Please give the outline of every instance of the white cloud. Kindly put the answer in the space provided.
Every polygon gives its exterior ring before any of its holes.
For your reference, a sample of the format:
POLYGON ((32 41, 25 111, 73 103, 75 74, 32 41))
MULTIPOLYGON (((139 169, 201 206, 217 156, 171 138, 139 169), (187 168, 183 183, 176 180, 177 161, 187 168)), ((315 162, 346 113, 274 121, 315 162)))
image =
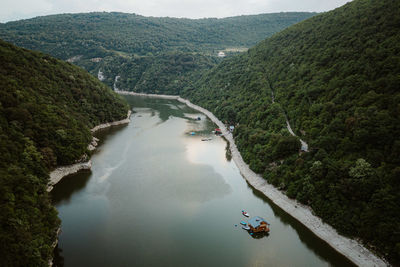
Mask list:
POLYGON ((292 0, 268 0, 268 8, 271 12, 288 11, 312 11, 321 12, 331 10, 338 7, 343 5, 351 0, 331 0, 333 1, 315 0, 296 1, 292 0))
POLYGON ((255 14, 288 11, 315 11, 320 12, 333 9, 344 4, 351 0, 245 0, 144 0, 43 0, 0 0, 0 4, 2 7, 0 11, 0 21, 3 22, 33 17, 40 15, 44 15, 64 13, 72 13, 96 11, 115 11, 140 14, 147 16, 159 16, 182 17, 196 18, 211 17, 223 17, 240 15, 245 14, 255 14))
POLYGON ((7 0, 5 4, 5 0, 0 0, 0 7, 1 5, 0 14, 0 21, 4 22, 4 21, 28 18, 35 16, 42 15, 40 14, 51 12, 53 8, 52 4, 47 0, 37 0, 33 1, 21 0, 7 0))

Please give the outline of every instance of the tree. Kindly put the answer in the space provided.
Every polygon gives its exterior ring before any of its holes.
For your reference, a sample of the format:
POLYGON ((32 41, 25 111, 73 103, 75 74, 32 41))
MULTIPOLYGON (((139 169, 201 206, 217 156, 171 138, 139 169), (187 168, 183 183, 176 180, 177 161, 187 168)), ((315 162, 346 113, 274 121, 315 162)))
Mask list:
POLYGON ((361 158, 357 160, 356 163, 355 167, 350 168, 349 175, 352 177, 356 179, 365 179, 371 177, 372 173, 373 175, 373 170, 368 162, 361 158))

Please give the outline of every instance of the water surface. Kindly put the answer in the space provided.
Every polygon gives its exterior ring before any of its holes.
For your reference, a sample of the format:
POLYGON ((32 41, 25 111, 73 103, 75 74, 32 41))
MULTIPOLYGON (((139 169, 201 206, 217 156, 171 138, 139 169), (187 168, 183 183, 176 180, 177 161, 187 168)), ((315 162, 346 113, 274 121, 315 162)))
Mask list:
POLYGON ((129 125, 105 130, 99 134, 102 142, 92 159, 92 171, 66 177, 52 190, 52 196, 62 222, 62 230, 59 240, 59 249, 58 265, 73 266, 331 266, 344 266, 350 264, 346 259, 273 204, 265 197, 246 183, 235 164, 226 158, 226 143, 222 138, 213 136, 211 132, 214 126, 205 116, 176 101, 130 96, 126 96, 135 111, 129 125), (240 221, 247 219, 240 214, 242 209, 266 219, 271 225, 270 235, 257 238, 251 236, 239 226, 240 221), (200 141, 206 137, 211 137, 212 141, 200 141), (197 133, 192 137, 191 132, 197 133))

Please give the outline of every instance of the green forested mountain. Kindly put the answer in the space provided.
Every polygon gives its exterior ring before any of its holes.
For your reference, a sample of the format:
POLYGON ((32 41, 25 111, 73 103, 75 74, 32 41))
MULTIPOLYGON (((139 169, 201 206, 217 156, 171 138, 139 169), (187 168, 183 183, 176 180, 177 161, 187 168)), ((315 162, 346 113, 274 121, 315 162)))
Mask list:
POLYGON ((52 248, 59 222, 56 211, 51 205, 46 189, 49 171, 57 165, 71 164, 87 152, 87 146, 91 139, 90 127, 100 123, 125 118, 128 108, 126 104, 108 88, 86 72, 75 66, 40 53, 19 48, 0 40, 0 191, 0 266, 46 266, 52 254, 52 248))
POLYGON ((185 95, 198 104, 213 111, 218 117, 237 126, 234 132, 236 142, 245 160, 253 170, 264 175, 268 181, 286 192, 288 196, 311 206, 315 213, 344 234, 360 238, 373 249, 380 252, 396 264, 400 263, 400 75, 400 0, 355 0, 340 8, 314 17, 293 26, 265 40, 244 54, 225 60, 185 91, 185 95), (286 116, 296 133, 310 145, 310 152, 299 154, 299 143, 286 129, 286 116))
POLYGON ((38 17, 31 19, 0 24, 0 38, 26 48, 42 51, 65 60, 78 55, 82 55, 87 58, 103 56, 111 51, 115 51, 143 55, 150 53, 173 51, 193 52, 208 51, 230 47, 249 47, 268 36, 288 26, 314 15, 316 13, 303 13, 297 12, 254 15, 233 17, 221 19, 187 19, 163 17, 146 17, 134 14, 119 13, 93 12, 95 13, 66 14, 38 17))
POLYGON ((237 50, 252 46, 267 37, 295 23, 315 15, 315 13, 283 13, 242 16, 220 19, 187 19, 146 17, 133 14, 103 13, 68 14, 48 16, 0 24, 0 38, 26 48, 41 51, 64 60, 68 60, 83 67, 96 77, 100 70, 105 76, 105 83, 113 87, 115 76, 120 76, 116 86, 120 89, 148 92, 158 92, 178 94, 186 82, 203 70, 215 65, 217 61, 216 55, 219 50, 229 49, 228 55, 237 50), (157 81, 151 81, 148 77, 157 77, 157 81))
POLYGON ((189 83, 201 75, 201 73, 214 67, 219 60, 215 57, 206 56, 199 53, 175 52, 160 53, 156 56, 147 56, 126 58, 120 57, 109 57, 99 64, 97 75, 100 70, 104 78, 103 82, 117 88, 124 90, 130 90, 138 92, 172 94, 180 94, 181 90, 189 83), (114 73, 118 73, 118 77, 116 82, 114 73))

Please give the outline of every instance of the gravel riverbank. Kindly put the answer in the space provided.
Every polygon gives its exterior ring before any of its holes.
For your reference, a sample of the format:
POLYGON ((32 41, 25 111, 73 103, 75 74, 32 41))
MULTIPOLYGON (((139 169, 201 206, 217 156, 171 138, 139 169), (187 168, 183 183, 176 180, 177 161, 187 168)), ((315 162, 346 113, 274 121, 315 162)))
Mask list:
POLYGON ((300 222, 320 238, 326 242, 337 251, 342 254, 358 266, 385 266, 389 265, 375 255, 361 244, 355 240, 347 238, 338 234, 336 230, 329 225, 325 223, 318 217, 314 215, 309 207, 301 204, 294 200, 289 198, 283 193, 271 185, 263 178, 259 175, 253 172, 243 160, 236 146, 232 135, 221 121, 209 111, 203 108, 193 104, 189 101, 178 96, 162 95, 152 95, 122 91, 116 91, 120 94, 153 97, 168 99, 175 99, 204 114, 220 128, 225 138, 228 140, 233 159, 240 171, 243 177, 255 188, 261 192, 282 209, 300 222))

